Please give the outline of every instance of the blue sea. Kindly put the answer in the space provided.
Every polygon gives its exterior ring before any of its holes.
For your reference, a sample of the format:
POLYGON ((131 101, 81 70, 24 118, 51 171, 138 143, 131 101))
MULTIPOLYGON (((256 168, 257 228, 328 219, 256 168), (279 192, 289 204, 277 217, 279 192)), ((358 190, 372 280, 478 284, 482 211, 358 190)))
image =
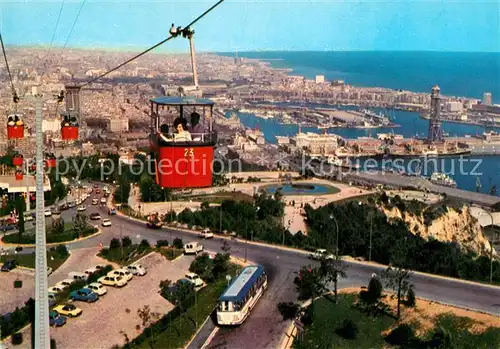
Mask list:
MULTIPOLYGON (((482 98, 483 92, 490 92, 494 102, 500 103, 500 53, 411 52, 278 52, 238 52, 240 57, 268 60, 273 67, 293 69, 292 74, 312 78, 316 75, 324 75, 327 80, 341 79, 354 86, 374 86, 428 93, 433 85, 439 84, 443 95, 482 98)), ((480 192, 489 193, 493 185, 500 189, 500 156, 471 156, 463 159, 460 163, 460 158, 451 158, 439 159, 436 165, 431 164, 426 168, 422 168, 423 175, 430 175, 434 170, 448 173, 456 180, 459 188, 476 192, 478 181, 481 185, 480 192)), ((378 133, 392 132, 409 137, 425 137, 427 133, 428 121, 419 118, 417 113, 391 110, 390 114, 400 127, 392 129, 333 129, 329 131, 347 138, 354 138, 364 136, 374 136, 378 133)), ((268 142, 275 143, 275 135, 295 135, 299 128, 295 125, 281 125, 271 120, 260 119, 250 114, 239 114, 245 126, 262 129, 268 142)), ((460 136, 480 134, 486 130, 480 126, 449 123, 443 123, 443 130, 451 136, 460 136)), ((302 131, 321 132, 315 128, 303 128, 302 131)))
MULTIPOLYGON (((484 92, 490 92, 495 103, 500 103, 500 53, 446 52, 402 52, 398 51, 352 52, 317 52, 273 51, 271 52, 238 52, 238 56, 243 57, 268 60, 273 67, 294 69, 292 75, 299 75, 312 78, 317 75, 324 75, 327 80, 344 80, 348 84, 369 87, 382 87, 428 93, 435 84, 441 86, 441 94, 448 96, 461 96, 481 99, 484 92)), ((234 55, 225 52, 223 55, 234 55)))

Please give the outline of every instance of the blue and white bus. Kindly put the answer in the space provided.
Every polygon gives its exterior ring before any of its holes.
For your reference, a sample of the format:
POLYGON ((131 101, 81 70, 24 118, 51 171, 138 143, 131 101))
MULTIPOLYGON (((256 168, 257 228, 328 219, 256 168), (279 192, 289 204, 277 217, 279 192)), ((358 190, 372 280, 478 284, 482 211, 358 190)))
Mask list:
POLYGON ((259 299, 267 287, 267 276, 263 266, 246 266, 228 287, 219 299, 217 311, 217 320, 219 325, 238 325, 244 322, 259 299))

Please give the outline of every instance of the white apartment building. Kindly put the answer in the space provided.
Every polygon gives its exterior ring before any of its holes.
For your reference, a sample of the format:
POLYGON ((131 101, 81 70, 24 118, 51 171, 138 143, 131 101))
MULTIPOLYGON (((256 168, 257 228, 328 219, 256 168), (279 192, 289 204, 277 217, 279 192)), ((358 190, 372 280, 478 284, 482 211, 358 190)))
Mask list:
POLYGON ((116 133, 124 132, 128 132, 129 130, 129 119, 109 119, 108 122, 108 131, 116 133))

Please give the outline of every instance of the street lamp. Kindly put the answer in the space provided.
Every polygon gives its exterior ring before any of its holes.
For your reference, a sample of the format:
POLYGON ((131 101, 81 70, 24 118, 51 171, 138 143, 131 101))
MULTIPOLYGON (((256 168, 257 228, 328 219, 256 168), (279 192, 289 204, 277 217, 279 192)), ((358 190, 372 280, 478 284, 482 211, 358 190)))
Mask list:
POLYGON ((330 219, 331 219, 335 222, 336 228, 336 255, 338 258, 339 248, 339 232, 338 223, 334 215, 332 214, 330 214, 330 219))

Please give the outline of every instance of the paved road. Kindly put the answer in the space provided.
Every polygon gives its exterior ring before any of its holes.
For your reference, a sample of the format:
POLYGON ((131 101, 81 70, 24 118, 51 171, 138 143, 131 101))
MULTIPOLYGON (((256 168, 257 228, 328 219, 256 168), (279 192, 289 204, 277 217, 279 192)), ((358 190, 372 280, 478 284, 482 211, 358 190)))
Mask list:
MULTIPOLYGON (((293 284, 294 273, 303 265, 312 263, 305 254, 295 251, 278 249, 271 246, 248 244, 242 241, 233 240, 229 242, 232 255, 243 259, 246 255, 249 260, 263 265, 268 273, 270 282, 267 292, 252 313, 251 317, 241 326, 236 328, 225 328, 221 329, 210 344, 209 348, 275 348, 286 328, 286 323, 282 321, 276 307, 277 302, 296 300, 296 295, 293 284)), ((417 274, 412 277, 417 295, 441 302, 475 309, 500 315, 500 289, 476 284, 465 283, 458 280, 448 279, 417 274)), ((104 228, 101 235, 68 245, 71 250, 98 246, 101 242, 107 246, 112 238, 128 235, 134 242, 145 238, 154 244, 156 240, 165 239, 171 241, 177 237, 183 238, 184 242, 199 240, 193 234, 172 229, 153 230, 146 228, 145 224, 119 216, 112 217, 113 227, 104 228)), ((359 286, 367 284, 372 273, 380 273, 383 267, 348 262, 348 278, 340 281, 340 287, 359 286)), ((217 239, 202 241, 206 249, 217 252, 221 251, 222 239, 217 239)), ((89 212, 100 211, 103 216, 107 214, 106 209, 92 206, 89 212)))

